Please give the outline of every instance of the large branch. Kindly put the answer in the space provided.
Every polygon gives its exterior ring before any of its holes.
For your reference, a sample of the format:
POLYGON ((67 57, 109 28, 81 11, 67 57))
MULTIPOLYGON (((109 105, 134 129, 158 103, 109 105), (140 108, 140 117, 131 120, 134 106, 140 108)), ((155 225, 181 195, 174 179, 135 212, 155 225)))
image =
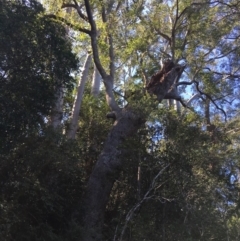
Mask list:
POLYGON ((90 4, 88 0, 84 0, 85 4, 86 10, 88 17, 91 28, 91 35, 90 33, 91 38, 91 42, 93 53, 94 61, 100 73, 104 80, 107 79, 108 76, 102 65, 100 61, 98 49, 97 40, 97 30, 95 21, 94 21, 92 13, 90 4))
POLYGON ((172 39, 166 34, 165 34, 158 29, 157 30, 154 26, 154 30, 161 36, 168 41, 168 42, 171 47, 172 43, 172 39))
POLYGON ((83 14, 81 10, 81 8, 77 3, 75 0, 74 1, 75 4, 71 4, 63 3, 61 8, 66 8, 70 7, 71 8, 75 8, 77 11, 79 16, 84 20, 88 22, 88 17, 83 14))
POLYGON ((208 67, 203 68, 206 69, 215 74, 218 75, 226 76, 234 78, 239 78, 240 77, 240 73, 239 75, 237 75, 230 73, 223 73, 225 72, 222 73, 215 71, 212 70, 208 67))
POLYGON ((110 64, 109 68, 110 66, 110 76, 114 79, 115 68, 114 61, 114 57, 113 42, 112 35, 109 34, 109 47, 110 45, 109 50, 110 64))
POLYGON ((91 31, 87 29, 80 27, 77 26, 67 21, 65 18, 57 16, 53 14, 50 14, 46 15, 46 16, 53 19, 58 20, 63 23, 72 28, 75 30, 85 33, 89 35, 91 34, 91 31))
POLYGON ((210 62, 214 60, 221 59, 225 57, 230 54, 239 50, 239 47, 238 47, 231 49, 231 50, 224 54, 220 55, 216 57, 211 58, 208 60, 206 61, 209 62, 210 62))
POLYGON ((198 93, 194 95, 187 101, 186 105, 189 107, 190 107, 191 103, 196 99, 201 97, 201 95, 202 94, 198 93))
POLYGON ((210 3, 212 2, 206 2, 202 3, 193 3, 189 5, 191 6, 187 6, 179 15, 178 13, 177 20, 181 18, 187 11, 188 10, 193 6, 196 5, 194 6, 199 6, 207 4, 211 4, 215 2, 210 3))
POLYGON ((90 33, 91 38, 91 42, 93 54, 94 61, 97 68, 103 79, 104 84, 106 89, 106 95, 107 103, 112 110, 115 111, 119 111, 120 109, 115 100, 115 98, 113 94, 113 77, 110 73, 110 75, 107 74, 100 61, 98 48, 97 39, 97 30, 95 21, 94 21, 89 0, 84 0, 85 4, 86 10, 91 28, 91 35, 90 33))
POLYGON ((194 82, 180 81, 182 82, 178 82, 176 85, 176 86, 185 85, 192 85, 193 83, 194 82))
MULTIPOLYGON (((108 39, 107 37, 106 42, 108 42, 109 46, 109 55, 110 63, 109 67, 110 71, 110 76, 111 76, 113 80, 114 78, 115 69, 114 62, 114 58, 113 41, 112 36, 109 32, 108 35, 108 39)), ((113 1, 111 1, 108 6, 108 10, 106 11, 105 7, 102 2, 102 21, 105 23, 107 23, 108 17, 109 12, 112 8, 113 1), (110 5, 112 6, 109 6, 110 5)))

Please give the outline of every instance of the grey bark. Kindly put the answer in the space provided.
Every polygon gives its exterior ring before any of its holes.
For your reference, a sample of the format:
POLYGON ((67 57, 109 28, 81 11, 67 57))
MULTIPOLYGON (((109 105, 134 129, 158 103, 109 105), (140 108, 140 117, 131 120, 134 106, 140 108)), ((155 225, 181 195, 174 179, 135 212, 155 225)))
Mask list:
POLYGON ((102 240, 102 231, 104 220, 104 215, 106 206, 108 202, 111 191, 114 183, 117 178, 122 167, 122 161, 120 157, 121 153, 121 145, 126 138, 132 135, 137 132, 141 125, 144 121, 137 116, 133 114, 131 110, 123 109, 118 115, 117 119, 114 123, 113 127, 109 134, 104 146, 103 150, 89 179, 86 190, 86 194, 84 202, 84 233, 81 241, 98 241, 102 240))
MULTIPOLYGON (((122 144, 125 139, 136 134, 142 123, 145 123, 145 116, 135 115, 133 110, 130 107, 122 109, 119 108, 107 116, 116 119, 106 141, 102 152, 98 159, 87 185, 86 190, 86 195, 84 201, 84 210, 85 212, 83 216, 84 229, 84 233, 81 241, 99 241, 103 240, 102 235, 102 230, 104 222, 104 215, 106 206, 108 202, 113 185, 118 176, 122 166, 122 162, 120 157, 122 144)), ((162 88, 160 92, 163 99, 166 95, 169 99, 172 94, 172 85, 178 76, 178 72, 174 67, 166 77, 166 83, 161 86, 162 88)), ((108 96, 108 85, 105 85, 107 93, 107 100, 111 105, 111 96, 108 96)), ((109 76, 105 81, 109 84, 108 80, 109 76)))
POLYGON ((85 61, 81 77, 79 83, 77 92, 72 110, 72 115, 70 119, 70 123, 69 130, 67 134, 67 137, 70 139, 75 139, 75 137, 77 130, 78 126, 79 114, 80 109, 83 96, 84 89, 88 74, 91 62, 92 59, 90 54, 88 54, 85 61))
POLYGON ((98 70, 95 64, 94 66, 94 70, 92 83, 92 87, 91 91, 92 95, 96 98, 98 97, 100 91, 100 87, 101 75, 100 75, 98 70))
MULTIPOLYGON (((83 202, 84 212, 81 216, 83 224, 83 236, 80 241, 99 241, 103 240, 102 236, 102 232, 104 221, 104 215, 106 206, 108 202, 113 185, 118 176, 123 164, 120 157, 122 144, 126 138, 133 136, 145 121, 145 117, 140 116, 141 113, 135 114, 131 107, 128 107, 121 109, 116 102, 113 91, 114 71, 115 70, 114 63, 113 41, 111 35, 108 35, 110 66, 109 65, 110 74, 108 74, 102 65, 99 56, 97 38, 97 33, 98 33, 91 9, 91 6, 89 0, 84 0, 89 23, 91 28, 89 35, 91 39, 91 43, 94 61, 97 68, 103 79, 106 93, 106 101, 112 112, 106 116, 115 119, 114 124, 106 140, 102 151, 91 174, 87 184, 83 202)), ((168 73, 160 91, 158 97, 160 102, 164 98, 171 99, 174 93, 173 86, 177 83, 181 73, 178 68, 174 68, 168 73)))
POLYGON ((174 108, 177 112, 179 116, 181 113, 181 106, 179 101, 175 100, 174 101, 174 108))
POLYGON ((201 96, 198 92, 197 94, 194 95, 188 100, 186 105, 189 107, 190 107, 193 101, 201 96))

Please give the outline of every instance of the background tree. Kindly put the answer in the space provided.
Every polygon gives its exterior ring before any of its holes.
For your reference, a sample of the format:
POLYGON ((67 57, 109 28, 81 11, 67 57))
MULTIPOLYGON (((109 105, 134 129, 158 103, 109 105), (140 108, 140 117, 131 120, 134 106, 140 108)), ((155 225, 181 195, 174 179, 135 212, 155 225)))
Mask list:
POLYGON ((17 1, 13 2, 2 2, 0 6, 1 8, 1 23, 0 32, 1 38, 0 57, 1 69, 0 73, 1 89, 1 119, 0 123, 1 135, 1 142, 2 150, 10 151, 16 141, 27 136, 32 132, 40 132, 49 117, 50 113, 53 109, 56 95, 55 94, 59 87, 63 87, 68 91, 72 90, 75 80, 69 73, 77 68, 77 60, 75 55, 71 51, 71 47, 65 38, 65 31, 64 27, 40 15, 43 9, 36 1, 29 1, 29 6, 23 5, 17 1))

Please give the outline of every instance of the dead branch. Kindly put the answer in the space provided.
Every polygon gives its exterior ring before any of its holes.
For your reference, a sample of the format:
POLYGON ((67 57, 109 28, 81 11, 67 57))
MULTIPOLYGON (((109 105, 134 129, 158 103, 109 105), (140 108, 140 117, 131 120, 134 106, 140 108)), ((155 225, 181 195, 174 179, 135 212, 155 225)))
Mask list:
POLYGON ((157 175, 155 176, 150 185, 148 191, 147 191, 142 199, 134 205, 134 207, 130 210, 126 216, 125 224, 124 225, 122 230, 121 235, 119 240, 122 241, 123 239, 124 234, 129 222, 130 222, 137 210, 139 210, 139 209, 143 203, 151 198, 152 197, 148 195, 154 190, 156 186, 156 182, 159 177, 170 165, 169 163, 168 165, 167 165, 159 171, 157 175))

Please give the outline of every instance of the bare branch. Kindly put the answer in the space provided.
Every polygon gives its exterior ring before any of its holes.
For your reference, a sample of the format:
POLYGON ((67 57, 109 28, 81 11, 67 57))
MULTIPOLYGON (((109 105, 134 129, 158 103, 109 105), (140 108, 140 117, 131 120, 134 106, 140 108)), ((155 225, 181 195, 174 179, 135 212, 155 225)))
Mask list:
POLYGON ((199 82, 195 81, 194 82, 196 85, 196 87, 198 91, 201 95, 205 95, 208 99, 210 99, 213 104, 215 105, 215 107, 221 111, 223 112, 221 113, 223 113, 225 117, 225 122, 227 118, 226 112, 221 108, 217 105, 210 95, 204 92, 199 89, 199 82))
POLYGON ((142 199, 137 203, 134 206, 128 213, 126 217, 125 223, 121 233, 120 240, 121 241, 123 240, 123 236, 124 236, 126 228, 127 228, 129 222, 133 217, 133 216, 138 209, 140 208, 143 203, 151 198, 151 196, 149 196, 150 192, 152 192, 156 186, 156 182, 158 178, 170 165, 169 163, 167 166, 166 166, 158 172, 158 173, 154 178, 152 182, 149 187, 148 191, 147 191, 142 199))
POLYGON ((109 49, 110 65, 110 75, 113 79, 114 77, 115 70, 114 59, 115 59, 114 56, 113 41, 112 36, 113 35, 109 34, 109 49))
POLYGON ((67 3, 63 3, 61 7, 62 8, 75 8, 76 10, 76 5, 75 4, 67 3))
MULTIPOLYGON (((109 69, 110 67, 110 75, 113 79, 114 77, 115 68, 114 63, 114 58, 113 41, 112 36, 109 32, 108 35, 108 39, 106 39, 106 43, 108 40, 109 48, 109 52, 110 64, 109 69)), ((103 4, 102 5, 102 19, 105 24, 107 21, 107 19, 108 11, 106 13, 106 10, 103 4)), ((113 4, 111 1, 109 4, 113 4)), ((112 5, 110 9, 108 9, 110 12, 110 10, 112 7, 112 5)))
POLYGON ((91 28, 91 42, 93 53, 94 61, 97 68, 103 79, 105 80, 108 76, 106 72, 101 64, 99 57, 97 41, 97 30, 95 21, 94 21, 92 13, 90 4, 88 0, 84 0, 85 4, 86 10, 88 17, 91 28))
POLYGON ((191 82, 183 81, 182 82, 178 82, 176 85, 176 86, 185 85, 191 85, 195 82, 191 82))
POLYGON ((165 95, 164 98, 165 99, 173 99, 179 101, 182 105, 183 106, 188 108, 188 107, 184 102, 181 97, 182 96, 172 94, 170 93, 169 93, 165 95))
POLYGON ((172 39, 167 35, 163 33, 159 30, 154 27, 155 31, 161 36, 168 41, 170 46, 172 45, 172 39))
POLYGON ((225 75, 229 77, 238 78, 240 77, 240 73, 239 75, 237 75, 230 73, 222 73, 214 71, 213 71, 208 67, 203 68, 206 69, 213 73, 219 75, 223 75, 221 76, 225 75))
POLYGON ((73 0, 75 4, 77 11, 80 17, 88 22, 89 21, 87 16, 83 14, 81 10, 82 6, 79 6, 76 0, 73 0))
POLYGON ((72 4, 68 3, 70 4, 64 3, 63 3, 61 8, 67 8, 69 7, 74 8, 76 9, 78 13, 81 18, 88 22, 88 17, 83 14, 81 10, 81 8, 77 3, 75 0, 74 1, 75 4, 72 4))
POLYGON ((210 1, 209 3, 205 2, 206 3, 193 3, 189 6, 188 6, 178 15, 178 19, 179 19, 185 14, 187 10, 191 8, 191 7, 195 5, 195 6, 199 6, 207 4, 210 4, 210 1))
POLYGON ((85 4, 86 10, 91 28, 91 35, 90 33, 91 38, 91 42, 93 53, 94 62, 97 68, 103 79, 104 84, 106 89, 106 97, 107 103, 111 109, 115 111, 119 111, 120 109, 115 100, 113 92, 113 76, 107 74, 100 61, 98 49, 97 38, 97 34, 98 34, 95 21, 94 21, 89 0, 84 0, 85 4))
POLYGON ((176 5, 177 5, 176 10, 176 17, 173 25, 172 26, 172 34, 171 38, 172 42, 172 46, 170 47, 172 47, 172 51, 173 57, 174 59, 175 40, 175 35, 177 23, 179 19, 178 17, 179 13, 179 4, 178 0, 177 0, 176 5))
POLYGON ((194 95, 187 101, 186 105, 189 107, 190 107, 190 106, 193 101, 201 96, 200 93, 198 93, 194 95))
POLYGON ((122 0, 119 0, 117 6, 115 10, 117 12, 120 8, 123 2, 122 0))
POLYGON ((210 62, 214 60, 223 58, 227 56, 229 54, 233 52, 235 52, 240 48, 238 47, 232 49, 231 50, 224 54, 220 55, 216 57, 211 58, 208 60, 206 61, 209 62, 210 62))

